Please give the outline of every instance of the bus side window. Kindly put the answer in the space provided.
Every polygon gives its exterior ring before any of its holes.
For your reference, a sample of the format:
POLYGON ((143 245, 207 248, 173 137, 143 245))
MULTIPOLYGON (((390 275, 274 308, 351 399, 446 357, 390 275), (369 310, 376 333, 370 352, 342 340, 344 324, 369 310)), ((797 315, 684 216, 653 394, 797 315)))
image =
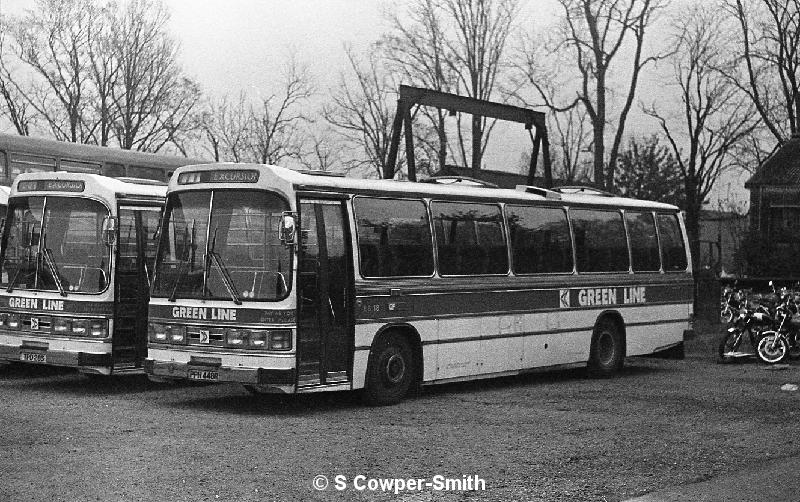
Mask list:
POLYGON ((658 227, 663 263, 664 272, 675 271, 685 271, 687 267, 687 261, 683 238, 681 232, 676 215, 672 214, 657 214, 658 227))
POLYGON ((494 204, 443 202, 436 201, 431 204, 436 234, 437 248, 439 252, 439 268, 442 275, 491 275, 508 273, 508 257, 500 207, 494 204))
POLYGON ((422 200, 409 200, 356 197, 354 203, 357 225, 358 242, 361 274, 365 277, 429 276, 433 274, 433 258, 432 241, 426 208, 422 200))
POLYGON ((102 175, 110 177, 121 177, 125 176, 125 169, 123 165, 115 163, 105 163, 102 168, 102 175))
POLYGON ((126 176, 136 178, 149 179, 159 181, 165 181, 165 175, 162 169, 154 167, 139 166, 131 165, 127 168, 126 176))
POLYGON ((628 234, 630 241, 632 261, 632 268, 634 272, 658 272, 660 269, 660 263, 658 242, 654 218, 652 213, 646 212, 627 211, 625 215, 628 234))
POLYGON ((70 172, 79 173, 100 174, 101 170, 100 164, 81 161, 70 160, 66 159, 61 159, 59 167, 59 170, 70 172))
POLYGON ((12 181, 9 177, 8 164, 8 157, 6 151, 0 151, 0 178, 2 178, 3 184, 8 184, 12 181))
POLYGON ((572 247, 568 222, 563 208, 528 206, 515 206, 507 205, 506 211, 509 224, 510 238, 512 249, 514 274, 553 273, 571 273, 573 269, 572 247))
POLYGON ((10 178, 14 178, 19 174, 29 172, 52 172, 56 171, 56 159, 52 157, 48 157, 11 152, 9 156, 9 172, 10 178))
POLYGON ((574 228, 577 263, 578 272, 613 272, 625 271, 629 270, 628 247, 622 217, 619 211, 593 209, 572 209, 569 214, 574 228))

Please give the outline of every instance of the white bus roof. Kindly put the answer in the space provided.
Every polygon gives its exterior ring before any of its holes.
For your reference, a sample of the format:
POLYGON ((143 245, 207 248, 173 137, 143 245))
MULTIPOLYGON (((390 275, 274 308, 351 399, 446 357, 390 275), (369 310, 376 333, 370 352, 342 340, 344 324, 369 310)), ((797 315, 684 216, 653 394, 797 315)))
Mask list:
POLYGON ((166 193, 167 185, 147 180, 135 180, 128 178, 113 178, 95 174, 81 173, 74 173, 59 171, 55 172, 23 173, 17 176, 12 185, 10 197, 37 195, 63 195, 67 193, 80 196, 92 196, 101 198, 111 206, 115 206, 115 200, 121 197, 144 198, 154 198, 163 199, 166 193), (63 182, 78 181, 83 182, 83 190, 75 190, 67 188, 60 189, 57 184, 45 185, 39 185, 34 189, 19 191, 19 185, 24 182, 49 181, 63 182))
POLYGON ((478 199, 502 201, 546 201, 569 205, 584 205, 622 207, 632 207, 648 209, 678 211, 676 206, 664 203, 599 194, 590 192, 562 193, 536 188, 530 192, 519 189, 489 188, 449 184, 426 183, 390 180, 363 179, 313 174, 295 171, 274 165, 230 163, 186 165, 178 168, 170 179, 168 191, 190 189, 207 189, 223 185, 245 188, 254 186, 263 189, 289 193, 298 189, 311 190, 368 193, 372 195, 387 194, 408 194, 420 197, 455 196, 466 196, 472 199, 478 199), (246 171, 258 170, 259 174, 258 181, 253 183, 237 182, 228 183, 216 182, 198 182, 179 184, 180 173, 210 171, 236 171, 246 171))
POLYGON ((83 144, 32 137, 0 133, 0 150, 17 151, 35 155, 52 156, 66 159, 81 160, 89 162, 106 162, 167 168, 172 168, 189 163, 196 163, 202 161, 198 159, 191 159, 175 155, 171 155, 141 152, 117 148, 83 144))

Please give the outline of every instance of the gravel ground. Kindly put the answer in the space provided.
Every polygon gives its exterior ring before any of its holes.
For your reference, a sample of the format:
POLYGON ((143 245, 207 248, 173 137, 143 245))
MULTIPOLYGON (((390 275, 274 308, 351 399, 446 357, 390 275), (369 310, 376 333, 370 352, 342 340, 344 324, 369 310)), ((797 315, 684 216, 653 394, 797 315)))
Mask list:
POLYGON ((24 500, 188 500, 397 500, 420 501, 490 500, 617 501, 674 485, 703 480, 795 454, 799 393, 779 390, 784 383, 800 383, 800 365, 794 363, 778 370, 753 363, 715 364, 717 329, 708 329, 690 344, 686 360, 629 359, 622 374, 610 379, 590 379, 584 370, 554 371, 517 377, 425 388, 421 394, 393 407, 366 408, 353 393, 254 398, 236 385, 154 385, 141 376, 91 379, 68 370, 15 365, 0 367, 0 502, 24 500), (351 481, 357 474, 371 478, 418 478, 478 476, 485 481, 485 491, 437 491, 427 488, 398 494, 354 489, 351 481), (326 491, 313 490, 312 480, 322 474, 331 482, 326 491), (347 478, 347 490, 335 490, 336 475, 347 478))

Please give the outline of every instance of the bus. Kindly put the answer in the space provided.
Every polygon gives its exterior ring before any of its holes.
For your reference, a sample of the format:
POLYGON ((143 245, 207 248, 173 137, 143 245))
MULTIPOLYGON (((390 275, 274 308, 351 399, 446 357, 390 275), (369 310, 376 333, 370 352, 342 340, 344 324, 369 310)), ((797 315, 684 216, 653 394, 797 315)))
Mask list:
POLYGON ((96 174, 58 172, 20 173, 12 184, 7 215, 4 221, 0 253, 0 361, 73 367, 88 375, 105 375, 141 371, 147 348, 146 324, 150 274, 155 260, 155 235, 166 194, 166 182, 132 178, 112 178, 96 174))
POLYGON ((179 167, 169 183, 150 300, 146 373, 156 380, 175 379, 240 383, 253 393, 292 393, 361 389, 370 404, 395 404, 414 386, 515 374, 539 368, 587 364, 593 374, 606 375, 621 369, 625 357, 667 352, 679 357, 693 321, 693 279, 685 229, 680 211, 671 205, 566 189, 561 192, 526 186, 510 189, 321 176, 265 165, 219 164, 179 167))
POLYGON ((0 222, 6 215, 7 207, 8 203, 8 199, 10 192, 10 187, 0 185, 0 222))
POLYGON ((151 179, 166 182, 177 167, 185 165, 201 163, 203 161, 181 157, 139 152, 121 149, 66 142, 0 133, 0 185, 10 186, 18 174, 29 172, 48 172, 61 171, 100 174, 112 177, 125 177, 151 179))

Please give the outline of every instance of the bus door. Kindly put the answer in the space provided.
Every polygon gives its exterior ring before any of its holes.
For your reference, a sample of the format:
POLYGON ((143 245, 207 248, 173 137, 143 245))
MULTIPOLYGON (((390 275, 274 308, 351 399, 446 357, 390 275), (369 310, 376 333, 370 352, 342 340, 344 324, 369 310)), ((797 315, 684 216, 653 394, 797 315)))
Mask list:
POLYGON ((340 200, 300 199, 300 230, 298 251, 299 257, 297 293, 298 301, 298 385, 321 385, 348 382, 350 378, 353 345, 351 304, 352 290, 351 252, 346 222, 344 202, 340 200))
POLYGON ((158 223, 161 208, 157 206, 119 206, 118 236, 115 281, 114 331, 112 341, 112 352, 115 369, 139 367, 147 354, 147 321, 150 280, 154 265, 156 246, 154 236, 158 223))

